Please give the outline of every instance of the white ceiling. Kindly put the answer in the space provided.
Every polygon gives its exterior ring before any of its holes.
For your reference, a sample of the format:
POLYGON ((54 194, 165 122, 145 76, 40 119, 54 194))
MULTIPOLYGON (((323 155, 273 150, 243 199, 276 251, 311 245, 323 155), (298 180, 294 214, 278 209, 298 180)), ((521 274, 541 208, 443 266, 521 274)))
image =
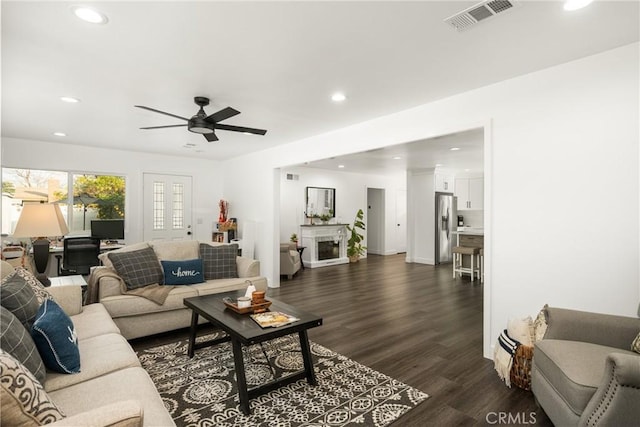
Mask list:
MULTIPOLYGON (((2 136, 221 160, 305 138, 637 41, 639 1, 599 1, 577 12, 565 12, 560 1, 525 2, 460 34, 443 23, 443 19, 477 2, 440 1, 310 2, 90 2, 110 18, 107 25, 93 25, 78 20, 71 12, 71 3, 2 1, 2 136), (223 123, 267 129, 266 137, 218 131, 219 142, 211 143, 183 128, 140 131, 139 127, 184 123, 179 120, 132 107, 142 105, 189 117, 197 112, 193 96, 206 96, 212 99, 207 115, 230 105, 243 113, 223 123), (335 90, 344 91, 349 99, 338 105, 328 99, 335 90), (63 95, 81 98, 80 104, 65 104, 58 99, 63 95), (67 137, 55 137, 52 132, 65 132, 67 137)), ((438 154, 430 153, 427 161, 437 162, 438 154)), ((391 149, 368 155, 391 154, 391 149)))
POLYGON ((373 150, 306 163, 300 166, 338 171, 377 174, 391 174, 410 169, 432 169, 445 170, 456 174, 461 173, 476 174, 484 172, 483 156, 484 140, 484 132, 482 128, 467 131, 373 150))

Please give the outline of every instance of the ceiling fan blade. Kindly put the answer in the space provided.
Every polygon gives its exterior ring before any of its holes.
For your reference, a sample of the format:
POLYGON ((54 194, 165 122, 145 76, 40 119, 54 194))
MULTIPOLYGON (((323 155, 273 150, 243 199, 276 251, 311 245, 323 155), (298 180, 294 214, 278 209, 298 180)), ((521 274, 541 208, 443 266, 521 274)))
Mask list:
POLYGON ((217 112, 212 114, 206 118, 206 121, 216 123, 225 120, 236 115, 240 114, 240 112, 230 107, 227 107, 217 112))
POLYGON ((139 128, 142 129, 154 129, 165 128, 180 127, 184 127, 188 125, 186 124, 182 124, 178 125, 169 125, 161 126, 145 127, 139 128))
POLYGON ((212 132, 213 133, 203 134, 203 135, 208 142, 211 142, 218 141, 218 139, 216 135, 212 132))
POLYGON ((190 119, 183 117, 166 112, 155 109, 149 107, 137 105, 133 106, 139 108, 143 109, 162 114, 169 116, 187 121, 190 119))
POLYGON ((215 124, 214 128, 222 130, 241 132, 261 135, 265 135, 267 131, 265 130, 238 126, 221 124, 215 124))

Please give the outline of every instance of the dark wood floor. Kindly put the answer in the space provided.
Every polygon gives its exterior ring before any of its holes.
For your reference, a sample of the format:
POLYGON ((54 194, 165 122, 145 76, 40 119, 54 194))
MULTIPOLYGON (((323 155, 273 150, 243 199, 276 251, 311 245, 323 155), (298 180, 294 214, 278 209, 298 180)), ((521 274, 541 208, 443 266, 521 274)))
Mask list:
MULTIPOLYGON (((370 256, 355 264, 300 270, 292 280, 283 279, 279 289, 269 289, 267 295, 323 316, 323 326, 309 330, 310 339, 361 363, 428 393, 431 397, 393 425, 402 426, 495 425, 500 413, 511 414, 511 419, 542 426, 552 425, 542 410, 536 406, 531 393, 517 388, 507 388, 494 371, 493 362, 482 357, 482 328, 483 286, 477 283, 472 285, 468 278, 452 279, 450 265, 434 266, 405 263, 404 254, 391 256, 370 256)), ((187 330, 134 341, 132 345, 137 349, 180 338, 186 338, 187 330)))

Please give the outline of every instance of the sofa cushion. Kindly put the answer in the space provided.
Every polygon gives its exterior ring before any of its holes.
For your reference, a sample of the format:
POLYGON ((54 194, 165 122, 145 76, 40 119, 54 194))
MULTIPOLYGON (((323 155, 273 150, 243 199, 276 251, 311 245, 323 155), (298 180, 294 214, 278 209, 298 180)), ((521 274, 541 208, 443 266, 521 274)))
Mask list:
POLYGON ((70 374, 80 372, 80 356, 78 348, 77 337, 73 323, 69 317, 53 300, 47 300, 40 307, 31 331, 32 336, 40 354, 46 367, 57 372, 70 374))
POLYGON ((205 280, 210 280, 232 278, 237 278, 238 276, 236 260, 238 251, 238 244, 214 246, 208 244, 200 243, 200 256, 203 260, 205 280))
POLYGON ((0 304, 5 308, 12 312, 21 323, 28 329, 30 328, 33 323, 40 304, 34 292, 31 287, 24 278, 18 275, 16 271, 4 279, 0 285, 0 304))
POLYGON ((89 408, 95 408, 114 403, 131 399, 139 401, 142 405, 144 412, 144 426, 171 426, 175 425, 166 408, 151 379, 144 369, 137 367, 119 370, 96 378, 54 391, 48 392, 51 397, 67 416, 75 415, 85 411, 89 408))
POLYGON ((11 312, 0 305, 0 347, 6 352, 10 354, 29 370, 40 382, 44 382, 46 375, 46 370, 43 361, 29 332, 11 312))
POLYGON ((103 304, 90 304, 83 307, 82 312, 70 317, 74 324, 80 348, 83 340, 97 336, 109 334, 119 334, 120 331, 105 308, 103 304))
POLYGON ((49 372, 43 385, 48 392, 61 389, 66 387, 93 379, 112 372, 130 367, 139 367, 140 363, 135 353, 127 341, 122 335, 113 333, 94 337, 83 340, 79 345, 80 359, 82 362, 82 371, 73 375, 60 374, 62 373, 49 372))
POLYGON ((164 284, 169 285, 186 285, 200 283, 204 282, 203 265, 202 259, 197 258, 195 259, 180 261, 168 261, 162 260, 161 263, 164 273, 164 284))
POLYGON ((534 362, 538 371, 554 385, 558 393, 574 413, 580 416, 600 384, 604 373, 606 356, 613 352, 635 354, 631 352, 611 347, 583 342, 548 339, 544 339, 536 343, 534 353, 534 362))
POLYGON ((101 301, 112 318, 116 319, 121 317, 138 316, 150 313, 154 313, 181 309, 185 309, 182 299, 199 295, 193 287, 199 285, 193 285, 191 286, 179 286, 172 289, 162 305, 157 304, 150 300, 138 296, 128 295, 120 295, 103 298, 101 301))
POLYGON ((181 240, 177 241, 154 241, 150 242, 151 247, 153 248, 159 260, 185 260, 194 259, 199 257, 199 245, 198 241, 192 240, 181 240))
POLYGON ((251 281, 251 283, 246 278, 231 278, 229 279, 218 279, 214 281, 208 281, 204 283, 190 286, 192 288, 196 290, 199 296, 217 293, 228 292, 236 290, 246 290, 249 285, 253 283, 257 290, 266 290, 266 286, 262 286, 261 281, 251 281))
POLYGON ((632 343, 631 348, 631 350, 637 352, 635 353, 640 353, 640 331, 632 343))
POLYGON ((117 274, 122 278, 128 289, 135 289, 154 284, 163 284, 163 272, 157 256, 151 247, 146 248, 128 252, 115 252, 109 253, 109 257, 117 274))
POLYGON ((2 409, 2 424, 9 426, 38 426, 54 422, 64 418, 64 414, 51 399, 40 383, 30 371, 8 353, 0 350, 0 378, 1 398, 0 405, 2 409))

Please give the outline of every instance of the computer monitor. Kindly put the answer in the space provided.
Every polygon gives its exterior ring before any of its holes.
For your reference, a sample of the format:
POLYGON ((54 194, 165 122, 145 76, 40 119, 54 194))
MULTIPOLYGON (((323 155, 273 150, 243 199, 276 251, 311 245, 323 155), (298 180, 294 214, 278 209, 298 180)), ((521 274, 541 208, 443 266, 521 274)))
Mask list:
POLYGON ((124 239, 124 219, 113 219, 109 220, 91 220, 91 237, 98 238, 102 240, 120 240, 124 239))

